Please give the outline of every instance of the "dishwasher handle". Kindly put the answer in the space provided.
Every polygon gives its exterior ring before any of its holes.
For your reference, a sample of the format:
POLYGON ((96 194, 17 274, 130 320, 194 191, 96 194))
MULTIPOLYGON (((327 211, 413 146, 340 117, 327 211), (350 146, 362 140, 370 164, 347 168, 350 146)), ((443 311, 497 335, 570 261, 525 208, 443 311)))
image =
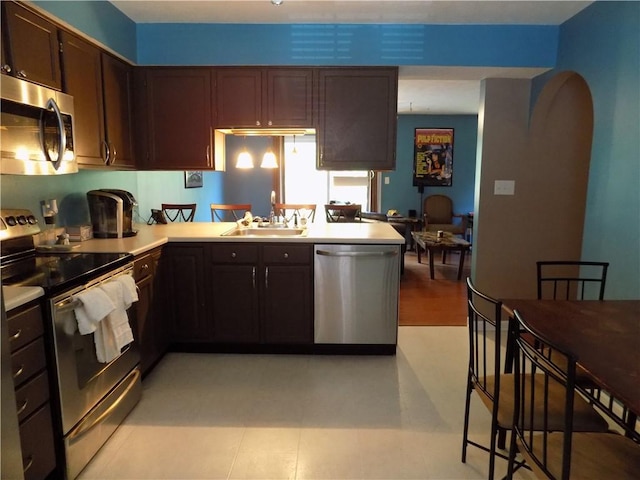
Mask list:
POLYGON ((374 251, 342 251, 332 252, 324 250, 316 250, 316 254, 322 256, 345 257, 387 257, 398 256, 398 250, 374 251))

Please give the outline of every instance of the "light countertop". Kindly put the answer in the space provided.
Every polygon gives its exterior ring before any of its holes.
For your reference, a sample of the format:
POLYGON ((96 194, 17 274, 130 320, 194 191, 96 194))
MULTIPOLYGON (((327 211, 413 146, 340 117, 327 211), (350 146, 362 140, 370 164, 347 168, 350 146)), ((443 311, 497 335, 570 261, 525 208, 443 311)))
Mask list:
POLYGON ((339 243, 362 244, 402 244, 406 241, 392 226, 385 222, 373 223, 364 222, 348 223, 316 223, 308 225, 307 232, 302 236, 271 237, 267 236, 254 237, 232 236, 223 236, 224 233, 234 229, 237 225, 232 222, 194 222, 192 223, 180 223, 145 225, 137 225, 133 228, 139 231, 136 236, 118 239, 93 239, 81 242, 74 252, 126 252, 138 255, 159 246, 172 242, 192 242, 287 243, 339 243))
POLYGON ((41 287, 25 286, 2 286, 5 305, 5 310, 8 311, 25 304, 44 295, 44 291, 41 287))

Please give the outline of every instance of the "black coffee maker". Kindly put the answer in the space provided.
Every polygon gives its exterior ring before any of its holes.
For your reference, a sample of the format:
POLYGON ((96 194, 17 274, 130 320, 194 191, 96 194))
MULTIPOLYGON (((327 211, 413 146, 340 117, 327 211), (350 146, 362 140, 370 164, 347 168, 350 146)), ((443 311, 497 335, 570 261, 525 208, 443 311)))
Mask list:
POLYGON ((135 236, 138 232, 133 229, 133 208, 137 205, 137 201, 131 193, 123 190, 113 189, 100 189, 87 192, 90 215, 93 228, 93 234, 94 238, 119 238, 135 236))

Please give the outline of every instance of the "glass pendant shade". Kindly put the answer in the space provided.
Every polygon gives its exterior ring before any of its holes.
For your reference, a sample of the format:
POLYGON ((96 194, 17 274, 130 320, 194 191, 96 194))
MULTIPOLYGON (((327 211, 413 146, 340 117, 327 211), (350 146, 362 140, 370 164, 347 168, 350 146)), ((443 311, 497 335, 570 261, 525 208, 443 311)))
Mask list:
POLYGON ((267 151, 264 155, 264 156, 261 163, 261 168, 278 168, 278 166, 275 155, 272 151, 267 151))
POLYGON ((250 153, 246 150, 243 150, 238 156, 236 163, 236 168, 241 169, 250 169, 254 167, 253 163, 253 159, 250 153))

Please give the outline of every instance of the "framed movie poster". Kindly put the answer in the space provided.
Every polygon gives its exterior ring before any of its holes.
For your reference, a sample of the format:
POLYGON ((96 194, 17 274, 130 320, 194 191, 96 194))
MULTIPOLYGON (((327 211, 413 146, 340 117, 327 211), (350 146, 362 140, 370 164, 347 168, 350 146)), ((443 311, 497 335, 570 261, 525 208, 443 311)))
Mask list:
POLYGON ((454 128, 416 128, 414 139, 414 158, 413 181, 414 186, 452 186, 453 162, 453 150, 454 128))

